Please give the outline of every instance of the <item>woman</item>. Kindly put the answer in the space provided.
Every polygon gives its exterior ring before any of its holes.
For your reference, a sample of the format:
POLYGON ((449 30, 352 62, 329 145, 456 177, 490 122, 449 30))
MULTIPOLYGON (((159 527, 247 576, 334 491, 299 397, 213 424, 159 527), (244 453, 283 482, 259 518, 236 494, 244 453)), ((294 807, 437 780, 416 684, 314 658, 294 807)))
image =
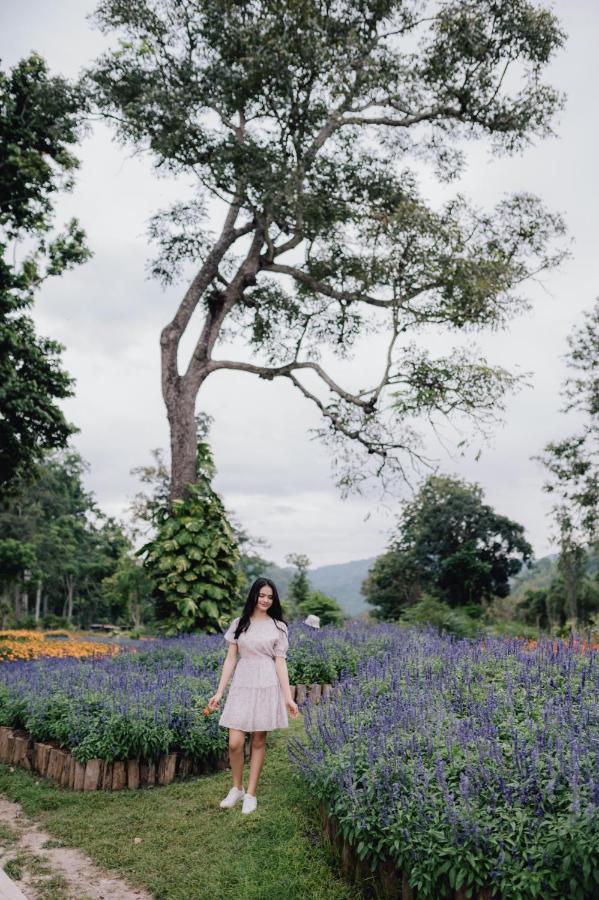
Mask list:
POLYGON ((269 578, 258 578, 252 584, 241 616, 233 620, 224 636, 229 645, 217 691, 207 704, 212 711, 217 708, 232 672, 236 671, 218 724, 229 729, 229 757, 234 785, 219 806, 223 808, 231 808, 243 797, 242 812, 247 815, 257 808, 256 788, 264 760, 266 731, 288 727, 288 711, 292 718, 297 718, 298 708, 291 696, 286 659, 288 635, 276 586, 269 578), (245 732, 252 732, 250 769, 247 793, 243 788, 244 746, 245 732))

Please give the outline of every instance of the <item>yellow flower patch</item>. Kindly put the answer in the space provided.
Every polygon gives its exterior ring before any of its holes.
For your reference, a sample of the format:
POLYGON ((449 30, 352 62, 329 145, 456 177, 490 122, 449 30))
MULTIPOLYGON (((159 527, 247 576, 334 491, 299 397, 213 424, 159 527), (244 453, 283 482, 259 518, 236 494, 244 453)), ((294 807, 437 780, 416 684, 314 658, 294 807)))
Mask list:
POLYGON ((73 638, 68 632, 59 630, 43 632, 33 630, 16 629, 0 631, 0 661, 28 660, 45 657, 64 658, 70 657, 79 658, 98 656, 114 655, 120 651, 118 646, 73 638))

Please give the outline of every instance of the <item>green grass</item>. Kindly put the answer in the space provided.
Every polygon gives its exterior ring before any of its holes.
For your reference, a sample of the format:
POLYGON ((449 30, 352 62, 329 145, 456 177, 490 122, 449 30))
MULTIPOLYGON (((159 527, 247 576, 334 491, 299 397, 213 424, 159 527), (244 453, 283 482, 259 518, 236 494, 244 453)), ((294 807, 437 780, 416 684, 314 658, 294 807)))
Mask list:
POLYGON ((15 844, 18 840, 18 832, 8 824, 0 822, 0 848, 6 848, 15 844))
POLYGON ((59 873, 52 871, 47 858, 21 849, 14 857, 6 862, 3 867, 7 875, 17 883, 27 874, 39 900, 64 900, 71 897, 66 879, 59 873))
MULTIPOLYGON (((132 884, 143 886, 158 900, 354 900, 362 895, 343 880, 323 837, 315 804, 288 767, 286 746, 288 738, 304 733, 301 714, 288 728, 268 735, 266 756, 257 791, 258 809, 248 816, 242 816, 240 804, 226 811, 217 806, 232 784, 230 770, 162 787, 126 792, 70 792, 22 770, 9 771, 7 766, 0 765, 0 790, 23 807, 27 814, 42 821, 45 828, 55 837, 86 852, 96 862, 125 876, 132 884)), ((249 771, 246 763, 245 786, 249 771)))

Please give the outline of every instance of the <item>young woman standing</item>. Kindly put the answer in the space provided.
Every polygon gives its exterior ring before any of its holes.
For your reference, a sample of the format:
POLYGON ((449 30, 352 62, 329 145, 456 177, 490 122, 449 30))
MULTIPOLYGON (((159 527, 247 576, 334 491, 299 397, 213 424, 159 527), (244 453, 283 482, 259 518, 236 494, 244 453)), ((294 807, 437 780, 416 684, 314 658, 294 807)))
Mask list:
POLYGON ((291 696, 286 659, 288 644, 288 634, 275 584, 268 578, 258 578, 252 584, 241 616, 233 620, 224 636, 229 645, 217 691, 208 702, 208 707, 213 710, 217 708, 231 674, 235 673, 219 722, 221 726, 229 728, 229 756, 233 780, 233 786, 220 805, 223 809, 232 807, 243 797, 242 812, 247 815, 257 808, 256 788, 264 761, 266 733, 271 730, 288 727, 288 711, 293 719, 298 716, 298 708, 291 696), (243 788, 244 749, 245 732, 252 732, 249 780, 247 792, 243 788))

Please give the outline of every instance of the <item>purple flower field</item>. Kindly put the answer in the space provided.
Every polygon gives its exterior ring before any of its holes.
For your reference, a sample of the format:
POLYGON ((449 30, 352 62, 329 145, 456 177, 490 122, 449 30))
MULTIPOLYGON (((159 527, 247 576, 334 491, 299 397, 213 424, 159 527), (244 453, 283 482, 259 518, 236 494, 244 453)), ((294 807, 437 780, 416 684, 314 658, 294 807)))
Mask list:
POLYGON ((493 887, 495 897, 589 898, 599 896, 599 669, 596 651, 581 655, 579 647, 541 643, 533 650, 516 640, 490 639, 470 641, 440 636, 433 632, 382 626, 388 633, 387 652, 360 660, 356 677, 346 676, 340 696, 333 703, 305 707, 306 740, 291 739, 288 752, 296 772, 339 822, 345 837, 354 844, 361 858, 391 858, 423 898, 451 896, 456 888, 493 887))
MULTIPOLYGON (((141 643, 135 652, 126 649, 115 656, 93 659, 60 658, 5 662, 0 665, 0 724, 24 728, 38 741, 52 740, 69 749, 81 763, 96 757, 108 760, 125 759, 130 757, 155 758, 162 753, 180 750, 199 758, 220 754, 227 747, 227 730, 218 726, 218 712, 205 717, 203 710, 210 696, 215 692, 226 650, 223 635, 190 635, 141 643)), ((289 676, 292 682, 334 681, 340 675, 355 672, 359 659, 369 653, 381 652, 389 646, 392 639, 387 629, 352 627, 317 631, 300 624, 290 626, 289 676)))
MULTIPOLYGON (((295 774, 336 818, 345 836, 374 867, 381 858, 391 858, 423 898, 443 898, 461 887, 467 897, 476 887, 489 886, 497 898, 589 898, 599 896, 599 669, 596 651, 546 641, 532 647, 520 641, 500 639, 461 640, 428 630, 353 623, 343 627, 313 630, 299 624, 290 626, 289 672, 291 684, 339 681, 343 690, 326 703, 304 706, 305 738, 289 740, 289 756, 295 774)), ((0 724, 26 728, 37 740, 55 740, 83 762, 97 756, 105 759, 150 758, 177 749, 203 759, 221 753, 226 748, 227 730, 218 726, 218 714, 203 715, 203 707, 216 688, 226 648, 222 635, 198 635, 160 640, 102 659, 50 659, 12 662, 0 664, 0 724)))

